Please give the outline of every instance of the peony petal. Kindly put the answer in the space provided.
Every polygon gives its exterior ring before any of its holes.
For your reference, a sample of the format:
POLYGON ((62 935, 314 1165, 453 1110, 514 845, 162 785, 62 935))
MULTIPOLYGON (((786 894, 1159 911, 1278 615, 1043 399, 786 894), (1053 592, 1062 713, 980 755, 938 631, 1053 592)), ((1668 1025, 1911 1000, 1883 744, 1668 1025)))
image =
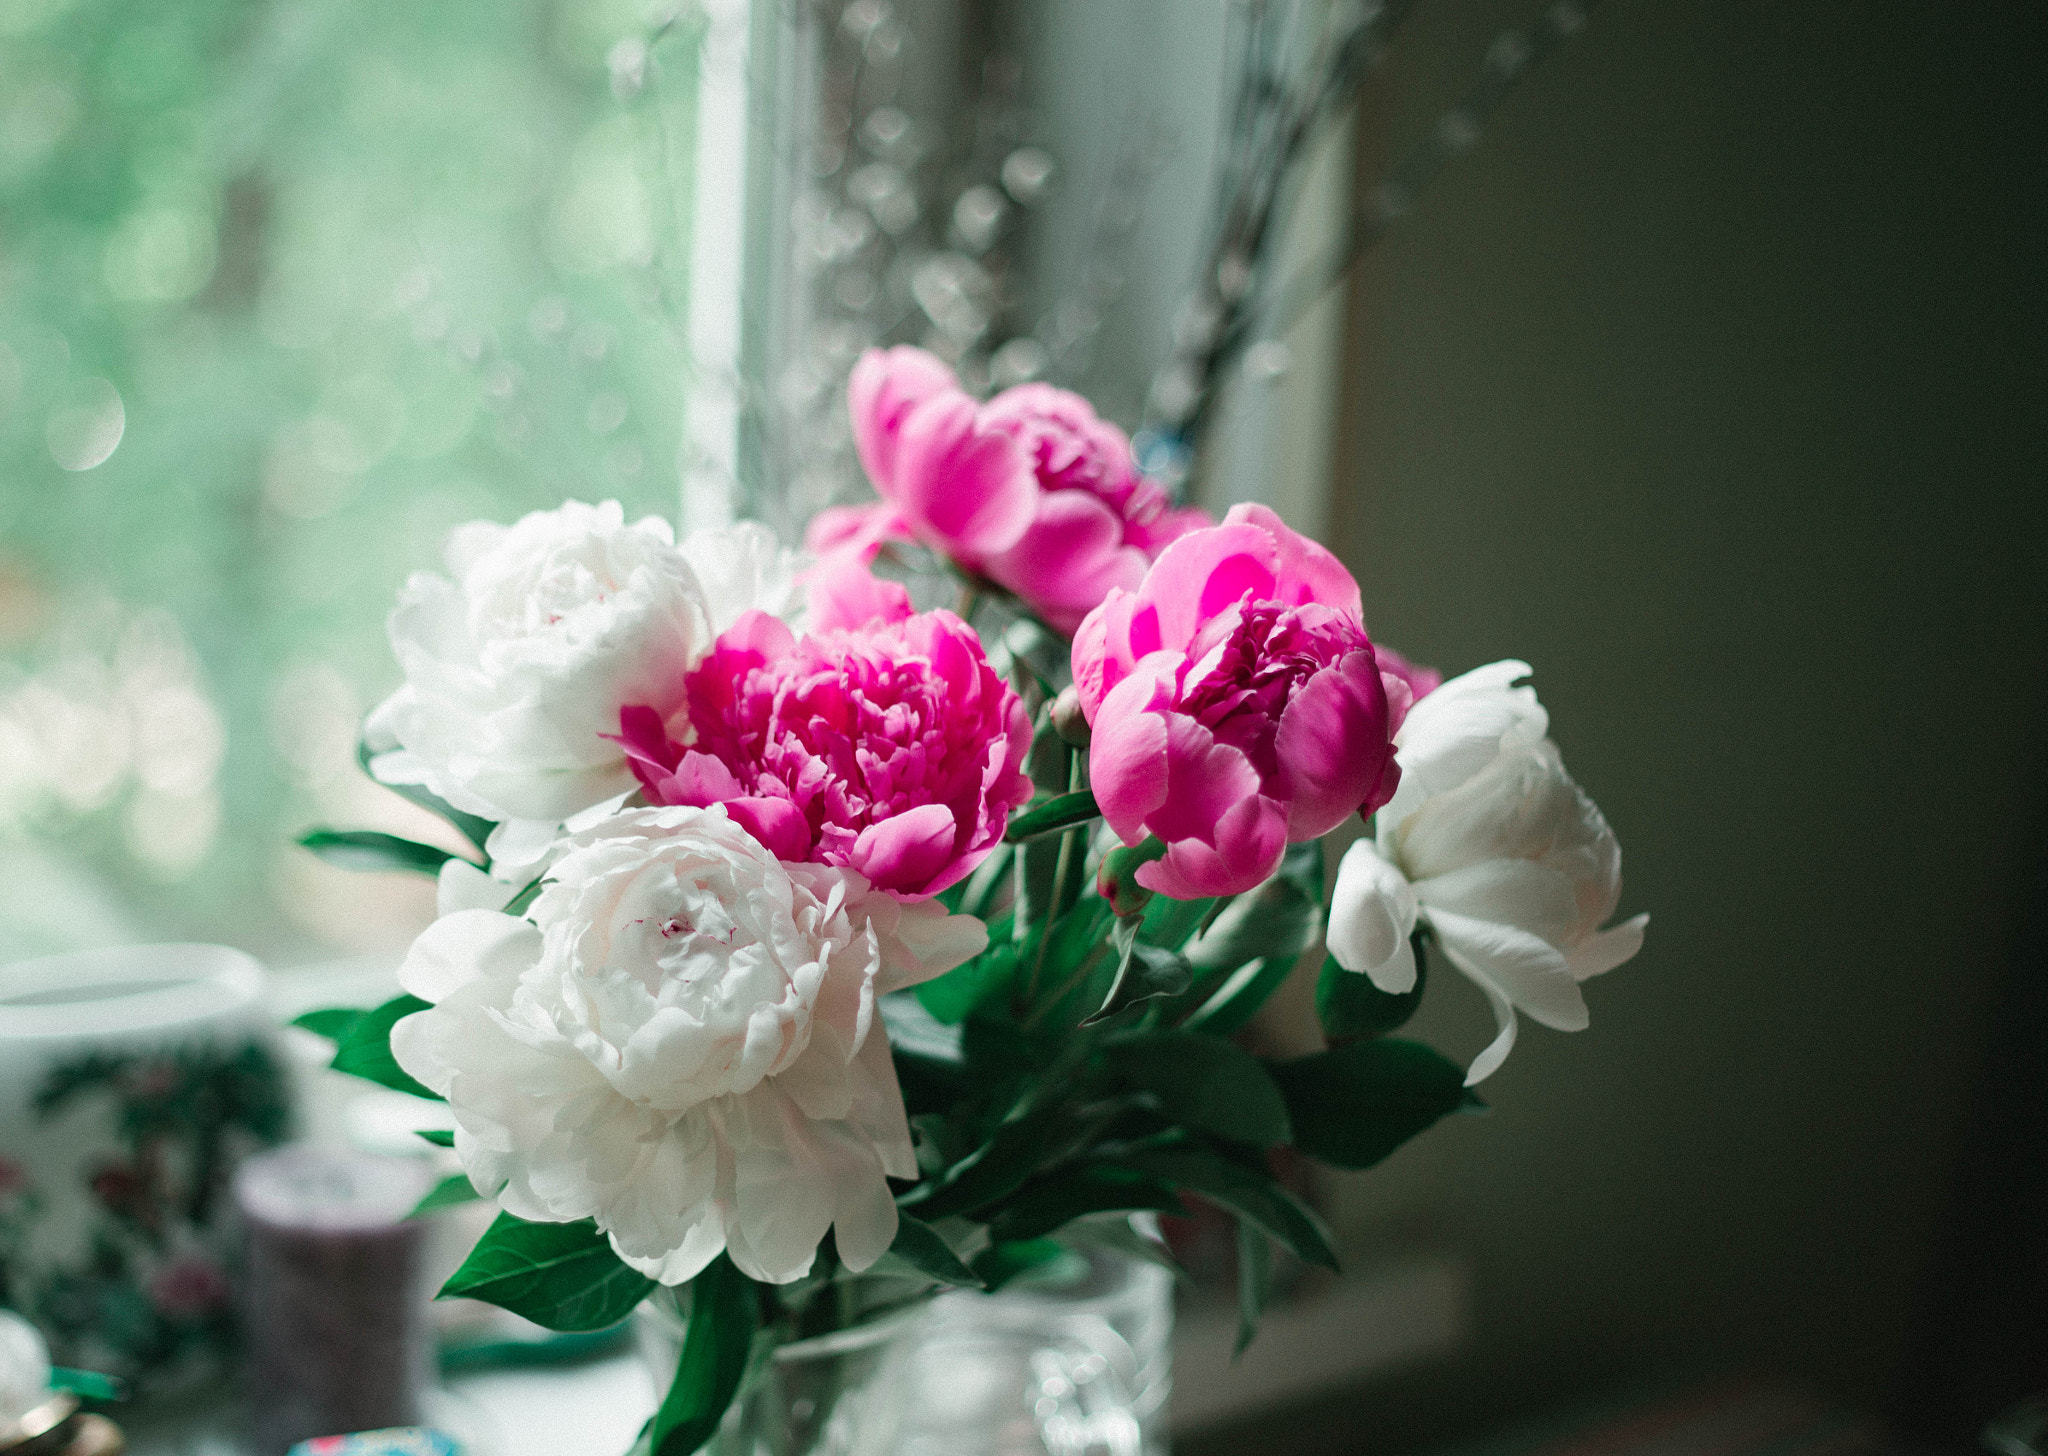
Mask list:
POLYGON ((1429 798, 1451 791, 1481 770, 1497 756, 1503 739, 1513 732, 1540 739, 1547 730, 1548 719, 1532 687, 1511 685, 1532 672, 1526 663, 1507 659, 1475 670, 1447 682, 1415 703, 1397 735, 1397 750, 1404 777, 1379 820, 1383 830, 1392 828, 1429 798))
POLYGON ((518 886, 493 877, 465 859, 453 858, 443 863, 437 877, 436 911, 440 918, 462 910, 501 911, 517 891, 518 886))
POLYGON ((1355 579, 1332 552, 1317 542, 1292 530, 1277 513, 1261 503, 1242 503, 1232 507, 1225 517, 1225 525, 1248 525, 1267 532, 1275 541, 1278 557, 1275 587, 1268 595, 1290 606, 1317 603, 1343 612, 1356 622, 1363 623, 1361 594, 1355 579))
POLYGON ((1447 911, 1477 920, 1512 926, 1535 935, 1555 947, 1565 946, 1578 916, 1570 877, 1554 869, 1523 859, 1491 859, 1414 883, 1415 899, 1435 911, 1447 911))
POLYGON ((856 839, 850 861, 852 867, 881 887, 897 890, 918 890, 933 878, 953 856, 960 832, 951 809, 941 804, 923 804, 864 828, 856 839))
POLYGON ((1197 837, 1172 841, 1165 858, 1139 867, 1134 875, 1138 884, 1180 900, 1236 894, 1257 887, 1277 870, 1286 848, 1286 820, 1284 811, 1276 802, 1256 794, 1239 801, 1216 823, 1214 846, 1197 837))
POLYGON ((1432 908, 1428 909, 1429 922, 1448 958, 1471 979, 1501 991, 1520 1009, 1545 1026, 1562 1031, 1583 1030, 1590 1022, 1584 1000, 1561 952, 1527 931, 1432 908))
POLYGON ((903 426, 896 456, 894 500, 913 529, 929 544, 973 567, 1014 545, 1032 522, 1040 493, 1029 460, 1007 434, 980 426, 976 402, 965 393, 949 392, 926 400, 910 413, 903 426))
POLYGON ((807 858, 813 846, 813 831, 801 810, 788 799, 764 796, 742 796, 721 801, 728 815, 780 860, 796 861, 807 858))
POLYGON ((805 550, 816 558, 847 552, 864 561, 871 561, 885 540, 909 538, 908 530, 894 506, 885 501, 856 505, 826 507, 813 517, 805 533, 805 550))
POLYGON ((1030 525, 1014 545, 984 561, 985 574, 1023 598, 1056 630, 1071 635, 1088 612, 1103 602, 1112 589, 1136 590, 1143 581, 1148 563, 1143 552, 1123 544, 1123 521, 1098 496, 1078 489, 1046 492, 1030 525))
POLYGON ((1627 961, 1640 951, 1650 916, 1645 912, 1606 930, 1598 932, 1566 953, 1567 964, 1575 980, 1583 981, 1612 969, 1627 961))
POLYGON ((1376 661, 1370 651, 1356 651, 1317 672, 1297 690, 1281 712, 1274 745, 1279 767, 1279 794, 1288 802, 1290 840, 1299 842, 1321 837, 1356 811, 1370 812, 1379 806, 1371 798, 1393 756, 1388 704, 1376 661))
POLYGON ((437 1002, 479 979, 515 979, 540 957, 541 933, 529 922, 487 909, 464 909, 436 920, 414 940, 401 966, 398 979, 402 990, 429 1002, 437 1002))
POLYGON ((1463 1085, 1469 1087, 1477 1085, 1495 1073, 1506 1059, 1516 1042, 1518 1026, 1515 1008, 1505 994, 1489 982, 1481 980, 1477 982, 1493 1013, 1497 1026, 1496 1036, 1471 1063, 1463 1085))
POLYGON ((1105 820, 1126 844, 1135 845, 1146 837, 1145 819, 1166 801, 1168 778, 1168 726, 1162 710, 1168 698, 1156 676, 1150 672, 1126 678, 1107 698, 1095 718, 1089 756, 1089 779, 1105 820))
POLYGON ((1185 535, 1168 546, 1153 564, 1138 595, 1157 610, 1159 639, 1162 646, 1176 651, 1188 648, 1203 623, 1248 595, 1257 600, 1272 597, 1280 556, 1271 534, 1250 525, 1226 525, 1185 535))
POLYGON ((886 498, 892 492, 900 431, 915 406, 941 392, 958 390, 954 373, 935 355, 906 345, 885 350, 870 350, 863 354, 850 374, 848 386, 849 413, 858 453, 870 480, 886 498))
MULTIPOLYGON (((1147 816, 1146 827, 1168 843, 1197 838, 1224 848, 1225 823, 1248 825, 1262 816, 1254 812, 1250 820, 1231 820, 1231 814, 1260 799, 1262 786, 1258 772, 1241 749, 1218 741, 1208 729, 1182 713, 1170 712, 1164 715, 1168 738, 1167 751, 1168 782, 1162 802, 1147 816)), ((1280 825, 1284 844, 1285 824, 1280 825)))
POLYGON ((1328 952, 1347 970, 1366 974, 1380 991, 1401 995, 1413 989, 1417 970, 1410 942, 1417 918, 1416 896, 1401 872, 1382 857, 1369 839, 1355 842, 1340 862, 1325 936, 1328 952))
POLYGON ((1134 593, 1112 588, 1102 603, 1087 615, 1076 630, 1070 655, 1075 685, 1087 721, 1092 725, 1105 697, 1131 673, 1140 660, 1161 649, 1158 611, 1151 603, 1134 593))
POLYGON ((821 558, 804 576, 808 606, 808 624, 811 631, 857 629, 871 625, 906 620, 914 614, 909 594, 904 584, 875 576, 855 552, 841 551, 821 558))

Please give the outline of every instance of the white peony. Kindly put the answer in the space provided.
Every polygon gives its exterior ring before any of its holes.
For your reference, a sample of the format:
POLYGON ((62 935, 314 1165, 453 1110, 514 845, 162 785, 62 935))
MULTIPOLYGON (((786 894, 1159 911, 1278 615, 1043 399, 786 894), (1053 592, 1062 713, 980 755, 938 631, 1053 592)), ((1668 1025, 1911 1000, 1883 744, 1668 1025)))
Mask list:
POLYGON ((1496 1014, 1497 1036, 1468 1069, 1468 1086, 1497 1071, 1515 1042, 1517 1010, 1556 1030, 1582 1030, 1589 1022, 1579 983, 1629 960, 1641 948, 1647 914, 1602 931, 1620 899, 1620 848, 1603 815, 1565 771, 1534 688, 1514 685, 1531 672, 1524 662, 1506 661, 1480 668, 1442 685, 1415 704, 1395 738, 1402 778, 1394 798, 1377 813, 1375 838, 1356 843, 1341 861, 1326 943, 1344 968, 1365 973, 1383 992, 1411 991, 1417 974, 1409 937, 1419 921, 1428 925, 1445 957, 1483 991, 1496 1014))
POLYGON ((403 588, 388 630, 407 682, 373 712, 366 726, 376 777, 390 784, 422 784, 457 808, 499 822, 488 847, 494 876, 521 885, 538 872, 559 827, 637 787, 616 736, 622 706, 647 703, 675 728, 683 725, 684 675, 707 652, 713 637, 752 607, 794 619, 801 601, 795 580, 804 562, 757 522, 695 533, 677 547, 669 524, 653 516, 628 525, 617 502, 569 504, 527 515, 510 527, 479 521, 452 533, 444 556, 454 579, 417 572, 403 588))
POLYGON ((704 587, 714 635, 728 630, 746 610, 757 609, 786 621, 795 631, 802 632, 806 614, 801 578, 811 558, 782 544, 771 529, 759 522, 743 521, 726 527, 700 529, 687 534, 678 547, 704 587))
POLYGON ((635 787, 624 753, 615 741, 622 705, 645 701, 669 713, 681 705, 683 675, 707 650, 712 636, 705 593, 664 521, 651 517, 627 526, 619 503, 567 503, 555 510, 530 513, 510 527, 478 521, 455 529, 444 552, 453 580, 422 571, 407 581, 389 623, 390 640, 407 682, 370 714, 365 733, 373 749, 395 747, 373 759, 374 773, 387 783, 422 784, 462 811, 499 821, 533 821, 550 828, 576 812, 635 787))
POLYGON ((903 905, 849 870, 781 863, 716 807, 630 809, 569 837, 526 921, 488 909, 462 909, 439 920, 416 940, 400 974, 405 990, 436 1004, 393 1028, 392 1050, 405 1070, 448 1099, 457 1125, 455 1148, 477 1189, 520 1218, 545 1222, 594 1218, 624 1261, 667 1284, 684 1282, 724 1250, 749 1277, 779 1284, 804 1275, 828 1226, 848 1267, 865 1269, 891 1245, 898 1216, 885 1176, 916 1177, 911 1140, 875 998, 945 972, 985 947, 986 927, 930 901, 903 905))

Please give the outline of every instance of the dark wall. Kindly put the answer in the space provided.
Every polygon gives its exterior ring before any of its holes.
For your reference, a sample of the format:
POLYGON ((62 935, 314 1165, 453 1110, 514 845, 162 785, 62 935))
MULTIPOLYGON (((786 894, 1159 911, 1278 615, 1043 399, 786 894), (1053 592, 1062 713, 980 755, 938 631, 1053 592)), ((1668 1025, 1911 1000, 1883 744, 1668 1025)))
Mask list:
MULTIPOLYGON (((1716 1363, 1786 1370, 1861 1402, 1891 1403, 1945 1243, 1987 1032, 2013 998, 2022 911, 2038 894, 2048 729, 2048 471, 2044 320, 2041 6, 1609 0, 1583 36, 1531 80, 1357 276, 1334 534, 1366 587, 1373 634, 1454 672, 1510 654, 1531 660, 1567 762, 1607 812, 1628 852, 1624 913, 1653 912, 1646 953, 1589 990, 1593 1028, 1570 1038, 1533 1028, 1486 1092, 1496 1113, 1441 1129, 1383 1170, 1384 1195, 1477 1260, 1481 1331, 1474 1372, 1529 1400, 1651 1369, 1716 1363)), ((1473 75, 1488 39, 1532 4, 1418 6, 1368 114, 1366 152, 1397 153, 1473 75)), ((1420 1030, 1466 1056, 1486 1039, 1478 1000, 1441 992, 1420 1030)), ((1992 1140, 1992 1160, 2048 1157, 2024 1130, 1992 1140)), ((2048 1035, 2039 1024, 2000 1053, 2042 1059, 2048 1035)))

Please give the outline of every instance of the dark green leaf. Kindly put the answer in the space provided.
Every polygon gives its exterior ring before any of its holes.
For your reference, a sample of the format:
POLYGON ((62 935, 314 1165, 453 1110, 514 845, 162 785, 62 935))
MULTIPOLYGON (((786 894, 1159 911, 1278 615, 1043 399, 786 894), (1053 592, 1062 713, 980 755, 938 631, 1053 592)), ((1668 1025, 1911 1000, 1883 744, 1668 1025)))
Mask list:
POLYGON ((452 1148, 454 1143, 454 1134, 452 1130, 444 1129, 424 1129, 416 1131, 415 1135, 435 1146, 445 1148, 452 1148))
POLYGON ((1167 1032, 1124 1043, 1109 1052, 1111 1065, 1125 1080, 1157 1097, 1166 1116, 1190 1128, 1262 1148, 1289 1140, 1287 1106, 1261 1060, 1226 1040, 1214 1036, 1167 1032))
POLYGON ((623 1320, 657 1285, 619 1259, 603 1232, 590 1220, 561 1224, 528 1222, 502 1212, 440 1291, 440 1297, 467 1297, 491 1303, 557 1332, 581 1332, 606 1328, 623 1320))
POLYGON ((1211 898, 1182 901, 1163 896, 1154 896, 1145 906, 1140 938, 1146 943, 1180 951, 1221 901, 1211 898))
POLYGON ((1226 975, 1254 959, 1273 957, 1290 960, 1304 951, 1314 940, 1321 925, 1321 906, 1299 882, 1277 875, 1254 890, 1238 897, 1201 936, 1187 945, 1185 954, 1198 975, 1226 975))
POLYGON ((1397 994, 1380 991, 1366 975, 1345 970, 1333 957, 1326 957, 1319 976, 1315 998, 1318 1018, 1331 1043, 1339 1044, 1365 1037, 1385 1036, 1405 1025, 1419 1006, 1425 989, 1427 967, 1423 935, 1419 931, 1412 940, 1417 976, 1411 991, 1397 994))
POLYGON ((1225 1158, 1213 1150, 1192 1146, 1141 1150, 1124 1155, 1123 1165, 1158 1177, 1257 1224, 1290 1251, 1306 1261, 1334 1270, 1339 1266, 1326 1229, 1315 1214, 1267 1174, 1260 1173, 1225 1158))
POLYGON ((758 1307, 753 1284, 723 1254, 692 1281, 685 1338, 673 1384, 654 1417, 650 1440, 652 1456, 692 1456, 712 1437, 737 1392, 747 1368, 758 1319, 758 1307))
POLYGON ((1100 817, 1101 812, 1091 791, 1084 789, 1057 796, 1019 815, 1010 821, 1004 837, 1007 842, 1017 843, 1039 836, 1085 824, 1100 817))
POLYGON ((889 1249, 889 1254, 941 1284, 975 1288, 983 1288, 983 1280, 963 1263, 941 1235, 928 1224, 908 1214, 899 1212, 897 1234, 889 1249))
POLYGON ((1060 1243, 1050 1238, 1026 1241, 993 1244, 972 1260, 972 1267, 991 1294, 1018 1276, 1060 1258, 1066 1251, 1060 1243))
MULTIPOLYGON (((1024 842, 1015 852, 1016 893, 1013 938, 1021 942, 1031 930, 1047 917, 1055 892, 1054 881, 1064 836, 1045 836, 1024 842)), ((1026 759, 1026 771, 1040 792, 1057 795, 1069 792, 1074 751, 1060 739, 1052 724, 1049 707, 1039 712, 1032 744, 1026 759)))
POLYGON ((505 907, 503 913, 514 916, 521 916, 530 907, 541 891, 545 882, 545 876, 538 876, 516 892, 505 907))
POLYGON ((496 827, 493 822, 455 809, 422 786, 391 784, 378 780, 370 768, 371 755, 367 743, 358 739, 357 759, 364 772, 383 787, 420 806, 452 825, 480 850, 484 849, 490 832, 496 827))
POLYGON ((466 1175, 458 1174, 443 1178, 415 1207, 409 1217, 416 1217, 444 1208, 462 1205, 477 1200, 479 1196, 466 1175))
POLYGON ((392 1055, 389 1040, 392 1026, 405 1016, 428 1009, 429 1003, 409 995, 402 995, 364 1014, 353 1024, 339 1042, 331 1066, 336 1070, 397 1090, 433 1100, 443 1100, 403 1070, 392 1055))
POLYGON ((1074 1219, 1111 1212, 1144 1212, 1183 1213, 1184 1207, 1170 1185, 1104 1162, 1068 1168, 1033 1182, 1006 1199, 990 1226, 991 1235, 1000 1242, 1030 1240, 1054 1233, 1074 1219))
POLYGON ((1228 1037, 1242 1029, 1286 980, 1298 963, 1298 959, 1271 957, 1249 963, 1231 974, 1182 1024, 1183 1028, 1213 1037, 1228 1037))
POLYGON ((1187 989, 1191 978, 1188 962, 1178 953, 1142 943, 1137 937, 1141 922, 1138 916, 1120 917, 1112 932, 1112 942, 1119 957, 1115 976, 1100 1007, 1080 1024, 1086 1026, 1100 1023, 1145 1000, 1179 994, 1187 989))
POLYGON ((1307 1057, 1268 1065, 1288 1104, 1296 1147, 1326 1163, 1349 1170, 1369 1167, 1448 1113, 1481 1104, 1463 1085, 1463 1071, 1431 1048, 1409 1040, 1383 1039, 1356 1042, 1307 1057))
POLYGON ((969 1213, 1014 1191, 1036 1171, 1044 1154, 1058 1141, 1065 1128, 1056 1108, 1003 1123, 986 1143, 931 1185, 928 1193, 916 1189, 904 1200, 920 1218, 931 1220, 955 1213, 969 1213))
POLYGON ((1237 1279, 1239 1325, 1233 1352, 1233 1360, 1241 1355, 1256 1336, 1259 1320, 1271 1292, 1271 1251, 1267 1236, 1252 1223, 1241 1218, 1236 1223, 1237 1279))
POLYGON ((915 988, 916 999, 942 1024, 958 1024, 979 1006, 1009 995, 1019 965, 1019 948, 997 935, 991 926, 991 945, 985 952, 959 967, 915 988))
POLYGON ((375 831, 344 831, 316 829, 300 836, 296 842, 323 860, 340 868, 355 871, 407 871, 434 875, 445 862, 458 856, 446 850, 375 831))
POLYGON ((367 1013, 361 1009, 349 1008, 329 1008, 309 1011, 293 1019, 290 1024, 337 1043, 345 1038, 350 1029, 367 1013))

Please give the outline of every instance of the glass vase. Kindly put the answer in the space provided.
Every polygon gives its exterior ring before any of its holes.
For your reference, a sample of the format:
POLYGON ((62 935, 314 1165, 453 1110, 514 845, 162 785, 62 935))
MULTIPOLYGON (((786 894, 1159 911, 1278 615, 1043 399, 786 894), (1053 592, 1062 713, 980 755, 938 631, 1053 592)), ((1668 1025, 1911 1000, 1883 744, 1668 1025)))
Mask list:
MULTIPOLYGON (((710 1456, 1163 1456, 1171 1373, 1171 1277, 1156 1266, 1113 1251, 1090 1248, 1065 1254, 995 1294, 952 1292, 843 1330, 784 1345, 751 1374, 706 1452, 710 1456)), ((674 1301, 664 1297, 641 1306, 637 1334, 660 1393, 673 1377, 686 1325, 674 1301)))

